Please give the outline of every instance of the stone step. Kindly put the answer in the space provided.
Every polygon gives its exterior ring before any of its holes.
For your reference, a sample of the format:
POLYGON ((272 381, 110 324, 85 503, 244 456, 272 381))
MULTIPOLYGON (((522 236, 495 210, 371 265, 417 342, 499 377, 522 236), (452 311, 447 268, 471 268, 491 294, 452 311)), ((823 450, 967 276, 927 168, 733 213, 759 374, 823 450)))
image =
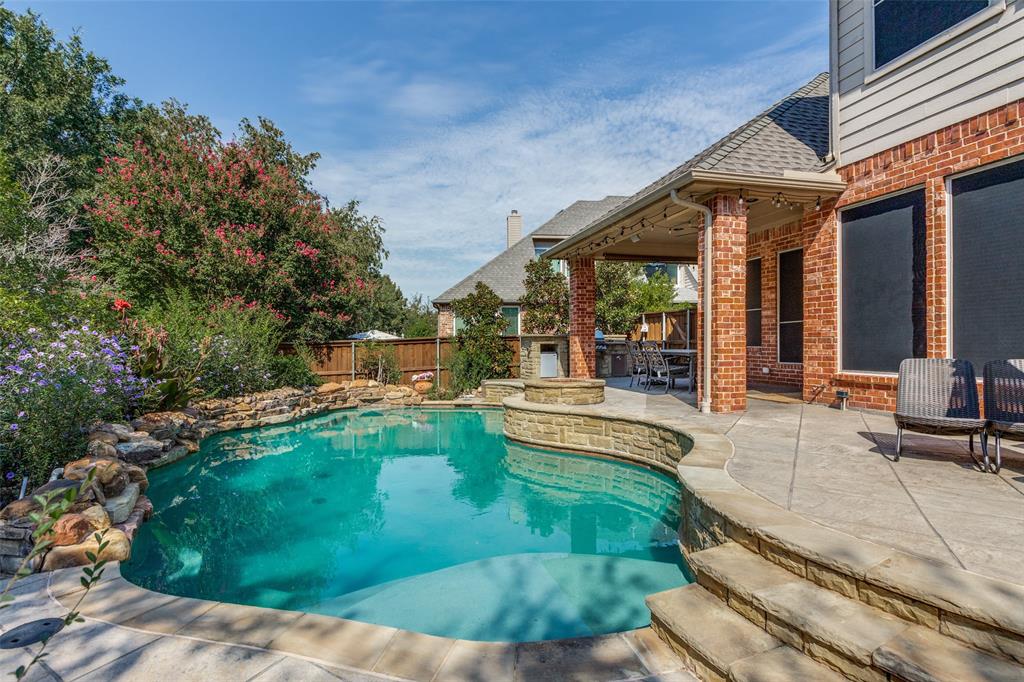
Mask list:
POLYGON ((696 583, 648 596, 647 602, 652 614, 652 627, 684 660, 701 679, 706 681, 765 682, 800 679, 835 682, 840 679, 837 675, 785 645, 732 610, 714 595, 696 583))
POLYGON ((730 667, 728 679, 732 682, 792 682, 796 681, 833 682, 843 682, 846 678, 813 660, 794 648, 785 645, 764 653, 751 656, 736 662, 730 667))
POLYGON ((873 661, 875 666, 890 673, 893 677, 910 682, 936 682, 942 680, 984 680, 990 682, 1021 682, 1024 678, 1024 667, 984 653, 969 647, 926 627, 913 625, 900 635, 884 644, 873 652, 873 661))
POLYGON ((782 641, 851 678, 868 682, 886 679, 886 672, 921 670, 922 676, 908 679, 935 680, 985 680, 991 677, 979 674, 965 676, 961 670, 1006 671, 1013 679, 1024 680, 1024 668, 966 646, 935 631, 915 625, 898 617, 799 577, 735 543, 726 544, 691 554, 687 558, 700 584, 750 622, 782 641), (929 660, 951 656, 950 666, 936 667, 929 660), (905 642, 919 628, 931 634, 928 638, 918 634, 905 642), (910 642, 926 642, 929 646, 915 646, 910 642), (874 659, 881 652, 886 653, 882 659, 874 659))

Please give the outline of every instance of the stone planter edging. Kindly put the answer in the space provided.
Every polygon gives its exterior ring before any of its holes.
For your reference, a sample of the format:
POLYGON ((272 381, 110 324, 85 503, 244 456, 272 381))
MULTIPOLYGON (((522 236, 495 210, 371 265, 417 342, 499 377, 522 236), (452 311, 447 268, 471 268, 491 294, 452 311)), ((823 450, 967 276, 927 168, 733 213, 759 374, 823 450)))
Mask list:
POLYGON ((681 513, 680 542, 684 555, 731 541, 821 586, 864 601, 874 607, 931 628, 983 651, 1024 662, 1024 587, 921 558, 822 526, 764 499, 736 482, 725 468, 734 451, 728 437, 697 427, 683 419, 646 419, 598 407, 577 407, 528 403, 521 398, 506 399, 506 437, 542 447, 590 452, 666 469, 664 461, 644 455, 651 447, 645 446, 637 454, 635 440, 609 444, 595 429, 615 422, 629 422, 649 428, 652 433, 669 431, 692 441, 694 445, 677 460, 673 470, 684 491, 681 513), (522 420, 520 414, 545 414, 545 419, 522 420))

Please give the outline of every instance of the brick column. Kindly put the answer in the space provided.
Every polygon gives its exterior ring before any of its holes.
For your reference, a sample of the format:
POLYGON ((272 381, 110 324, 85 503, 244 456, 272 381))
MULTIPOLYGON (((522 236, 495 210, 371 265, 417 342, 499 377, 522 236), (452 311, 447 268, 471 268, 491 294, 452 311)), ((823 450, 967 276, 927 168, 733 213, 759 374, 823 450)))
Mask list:
POLYGON ((806 401, 830 403, 834 400, 835 387, 833 381, 838 365, 838 251, 835 200, 825 201, 820 211, 806 210, 802 220, 804 257, 804 322, 803 345, 804 364, 803 397, 806 401))
POLYGON ((596 371, 595 328, 596 277, 594 258, 577 258, 570 261, 570 301, 569 356, 570 378, 594 378, 596 371))
MULTIPOLYGON (((711 331, 712 383, 709 394, 712 411, 724 413, 744 410, 746 406, 746 355, 745 308, 747 221, 745 211, 738 203, 737 197, 717 194, 709 203, 713 215, 712 236, 712 327, 711 331)), ((703 230, 698 242, 698 263, 701 275, 698 309, 698 347, 703 355, 703 336, 704 314, 703 297, 704 249, 703 230)), ((703 356, 698 367, 698 400, 702 400, 707 387, 703 386, 703 356)))

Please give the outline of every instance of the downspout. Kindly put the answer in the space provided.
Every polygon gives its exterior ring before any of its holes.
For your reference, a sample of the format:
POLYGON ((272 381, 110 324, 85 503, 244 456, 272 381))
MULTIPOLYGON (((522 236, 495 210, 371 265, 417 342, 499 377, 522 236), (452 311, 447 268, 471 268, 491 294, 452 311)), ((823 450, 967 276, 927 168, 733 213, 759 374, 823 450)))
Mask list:
POLYGON ((703 398, 700 404, 700 411, 706 414, 711 412, 710 394, 712 369, 711 354, 711 339, 712 317, 711 295, 712 269, 712 213, 710 208, 701 204, 679 198, 676 189, 670 191, 670 199, 677 205, 698 211, 704 215, 704 272, 702 276, 704 283, 703 299, 704 298, 703 352, 704 389, 703 398))

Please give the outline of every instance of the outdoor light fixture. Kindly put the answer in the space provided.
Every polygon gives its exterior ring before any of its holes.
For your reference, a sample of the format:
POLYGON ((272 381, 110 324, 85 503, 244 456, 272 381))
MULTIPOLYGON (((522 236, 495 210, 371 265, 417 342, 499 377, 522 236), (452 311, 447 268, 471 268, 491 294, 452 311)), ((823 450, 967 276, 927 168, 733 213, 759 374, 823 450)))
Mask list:
POLYGON ((743 193, 743 192, 742 188, 739 192, 738 203, 741 208, 744 206, 745 201, 743 193))
POLYGON ((815 207, 815 211, 820 211, 821 209, 821 198, 819 195, 816 200, 815 207))

